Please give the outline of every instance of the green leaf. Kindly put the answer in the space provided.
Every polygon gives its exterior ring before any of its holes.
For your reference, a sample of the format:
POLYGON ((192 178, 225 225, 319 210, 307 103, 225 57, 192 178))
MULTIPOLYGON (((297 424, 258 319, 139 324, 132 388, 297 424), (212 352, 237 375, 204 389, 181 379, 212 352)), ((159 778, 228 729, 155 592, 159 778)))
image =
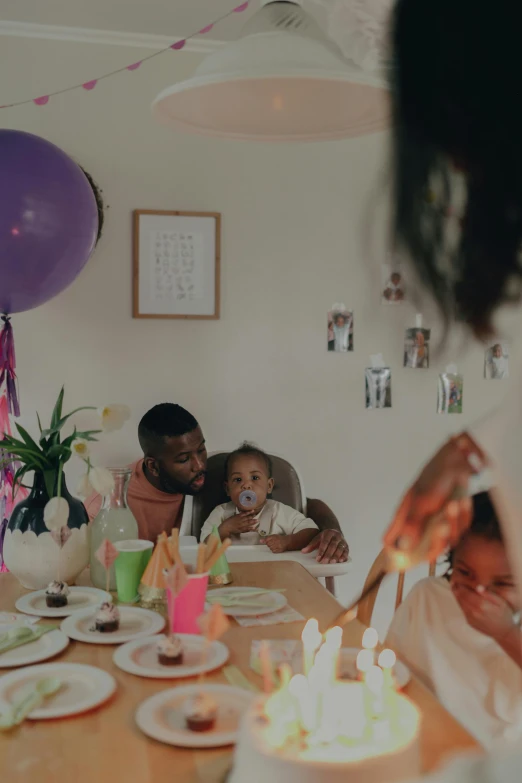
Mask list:
POLYGON ((62 411, 64 395, 64 386, 62 386, 52 414, 51 421, 51 430, 55 430, 59 422, 62 417, 62 411))
POLYGON ((22 481, 28 471, 29 473, 27 466, 21 466, 16 472, 13 479, 12 496, 12 501, 14 501, 18 490, 20 486, 23 486, 22 481))
POLYGON ((44 470, 43 475, 46 488, 49 498, 52 498, 54 493, 54 489, 56 481, 56 474, 55 470, 44 470))
POLYGON ((81 411, 86 410, 96 410, 95 406, 83 406, 75 409, 65 416, 61 418, 55 426, 56 430, 60 430, 70 417, 81 411))
POLYGON ((47 457, 50 459, 62 458, 68 450, 70 454, 70 451, 65 444, 58 444, 50 447, 47 452, 47 457))
POLYGON ((26 444, 37 452, 40 452, 40 449, 38 445, 24 428, 20 424, 16 423, 16 427, 19 433, 26 444))
POLYGON ((40 433, 42 435, 43 432, 40 417, 38 411, 36 414, 40 433))

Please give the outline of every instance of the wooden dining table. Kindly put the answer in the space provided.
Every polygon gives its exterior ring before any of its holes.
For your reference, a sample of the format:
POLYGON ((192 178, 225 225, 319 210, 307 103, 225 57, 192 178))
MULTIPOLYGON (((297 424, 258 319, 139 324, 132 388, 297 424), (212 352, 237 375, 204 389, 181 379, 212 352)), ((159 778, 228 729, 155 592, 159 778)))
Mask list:
MULTIPOLYGON (((147 679, 123 672, 113 662, 114 646, 89 644, 71 641, 70 645, 53 660, 89 664, 108 671, 117 681, 117 689, 110 701, 88 713, 69 718, 44 721, 27 721, 12 731, 0 734, 0 779, 9 783, 163 783, 180 780, 184 783, 222 783, 232 763, 233 747, 198 750, 173 747, 147 738, 137 727, 134 716, 139 705, 155 693, 188 681, 147 679)), ((234 585, 285 590, 289 605, 306 617, 316 617, 323 628, 339 613, 340 605, 299 563, 289 561, 278 563, 236 563, 231 566, 234 585)), ((404 692, 418 705, 422 713, 421 741, 423 770, 437 769, 449 756, 464 752, 480 752, 477 743, 424 686, 413 677, 404 692)), ((236 665, 250 681, 260 688, 262 679, 249 668, 251 642, 258 639, 300 639, 304 622, 265 626, 241 627, 234 620, 222 640, 230 650, 229 664, 236 665)), ((0 611, 14 611, 16 601, 25 591, 12 575, 3 573, 0 577, 0 611)), ((343 647, 360 647, 364 626, 355 619, 344 628, 343 647)), ((208 682, 226 683, 223 671, 208 674, 208 682)))

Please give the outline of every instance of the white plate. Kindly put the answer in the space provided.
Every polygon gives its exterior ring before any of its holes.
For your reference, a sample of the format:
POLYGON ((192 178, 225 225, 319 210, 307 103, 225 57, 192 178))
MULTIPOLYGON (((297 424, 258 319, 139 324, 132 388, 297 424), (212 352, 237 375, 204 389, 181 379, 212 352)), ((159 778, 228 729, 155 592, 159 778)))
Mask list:
POLYGON ((65 634, 58 630, 53 630, 43 635, 36 640, 4 652, 0 652, 0 668, 10 668, 32 664, 44 661, 56 655, 65 649, 69 643, 69 639, 65 634))
POLYGON ((75 612, 64 620, 61 625, 61 630, 70 638, 78 641, 99 644, 121 644, 142 637, 146 637, 160 632, 165 624, 164 618, 156 612, 137 607, 125 606, 119 606, 120 616, 120 625, 117 631, 109 632, 94 631, 96 610, 91 608, 75 612))
POLYGON ((201 659, 206 643, 203 637, 198 635, 178 634, 183 646, 183 663, 170 666, 163 665, 158 661, 157 648, 157 642, 165 636, 159 635, 136 640, 123 645, 116 650, 113 656, 114 663, 122 670, 142 677, 164 679, 183 678, 190 677, 219 668, 228 660, 229 650, 223 643, 214 641, 207 650, 205 661, 201 659))
MULTIPOLYGON (((263 599, 271 598, 271 604, 267 606, 257 607, 254 604, 250 605, 243 603, 232 606, 228 606, 222 605, 223 612, 227 615, 233 617, 254 616, 258 616, 270 614, 286 606, 287 600, 283 593, 271 592, 263 595, 263 599)), ((250 587, 232 587, 230 588, 221 588, 211 591, 211 594, 220 596, 228 593, 235 594, 240 593, 246 595, 251 592, 258 592, 260 588, 250 587)))
POLYGON ((139 707, 135 716, 138 727, 149 737, 171 745, 195 748, 218 747, 232 744, 236 742, 240 719, 255 695, 247 690, 226 685, 205 684, 201 686, 195 685, 181 686, 160 692, 143 702, 139 707), (186 728, 183 707, 185 700, 202 690, 212 696, 218 704, 218 712, 215 728, 207 732, 193 732, 186 728))
POLYGON ((68 605, 56 608, 48 607, 46 603, 45 590, 41 590, 29 593, 24 595, 18 599, 15 605, 18 610, 24 613, 40 617, 52 618, 55 617, 67 617, 76 611, 96 606, 105 601, 111 601, 112 598, 110 594, 102 590, 91 587, 85 587, 73 586, 69 588, 68 605))
MULTIPOLYGON (((343 679, 355 680, 358 676, 356 664, 356 659, 361 648, 343 648, 340 650, 339 665, 339 677, 343 679)), ((411 673, 408 667, 397 659, 393 672, 398 687, 403 688, 407 685, 411 678, 411 673)))
POLYGON ((116 680, 106 672, 93 666, 65 662, 45 664, 15 671, 0 677, 0 711, 4 711, 6 707, 21 697, 25 688, 46 677, 56 677, 63 683, 57 693, 44 701, 40 707, 29 714, 29 719, 40 720, 59 718, 84 712, 93 708, 109 699, 116 689, 116 680))

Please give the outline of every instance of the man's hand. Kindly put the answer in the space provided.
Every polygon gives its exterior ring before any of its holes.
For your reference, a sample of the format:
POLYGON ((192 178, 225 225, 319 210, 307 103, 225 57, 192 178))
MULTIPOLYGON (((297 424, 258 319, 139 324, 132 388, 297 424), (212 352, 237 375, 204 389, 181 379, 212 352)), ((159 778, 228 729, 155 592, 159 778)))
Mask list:
POLYGON ((253 510, 249 510, 238 513, 223 522, 219 527, 219 532, 221 540, 231 536, 237 536, 243 533, 250 532, 254 530, 258 524, 258 520, 253 518, 255 511, 253 510))
POLYGON ((457 584, 451 588, 464 614, 469 625, 481 633, 492 638, 498 642, 505 638, 514 629, 513 614, 512 610, 504 599, 493 593, 488 592, 478 593, 465 585, 457 584))
POLYGON ((287 551, 288 547, 290 543, 291 536, 287 535, 271 535, 265 538, 260 540, 260 543, 268 546, 272 553, 281 553, 287 551))
POLYGON ((348 558, 349 550, 348 544, 340 531, 333 529, 326 529, 319 532, 312 540, 309 545, 302 549, 302 552, 306 554, 317 550, 317 562, 325 564, 346 562, 348 558))

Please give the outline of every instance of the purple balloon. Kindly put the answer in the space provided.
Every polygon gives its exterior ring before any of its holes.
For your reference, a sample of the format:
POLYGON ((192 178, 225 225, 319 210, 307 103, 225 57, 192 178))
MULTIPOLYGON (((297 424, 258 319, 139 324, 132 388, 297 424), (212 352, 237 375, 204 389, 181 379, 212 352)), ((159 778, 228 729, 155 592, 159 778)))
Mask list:
POLYGON ((22 131, 0 129, 0 313, 15 313, 32 309, 53 298, 71 284, 88 260, 96 244, 98 228, 98 215, 96 201, 92 188, 81 168, 60 149, 44 139, 22 131))

